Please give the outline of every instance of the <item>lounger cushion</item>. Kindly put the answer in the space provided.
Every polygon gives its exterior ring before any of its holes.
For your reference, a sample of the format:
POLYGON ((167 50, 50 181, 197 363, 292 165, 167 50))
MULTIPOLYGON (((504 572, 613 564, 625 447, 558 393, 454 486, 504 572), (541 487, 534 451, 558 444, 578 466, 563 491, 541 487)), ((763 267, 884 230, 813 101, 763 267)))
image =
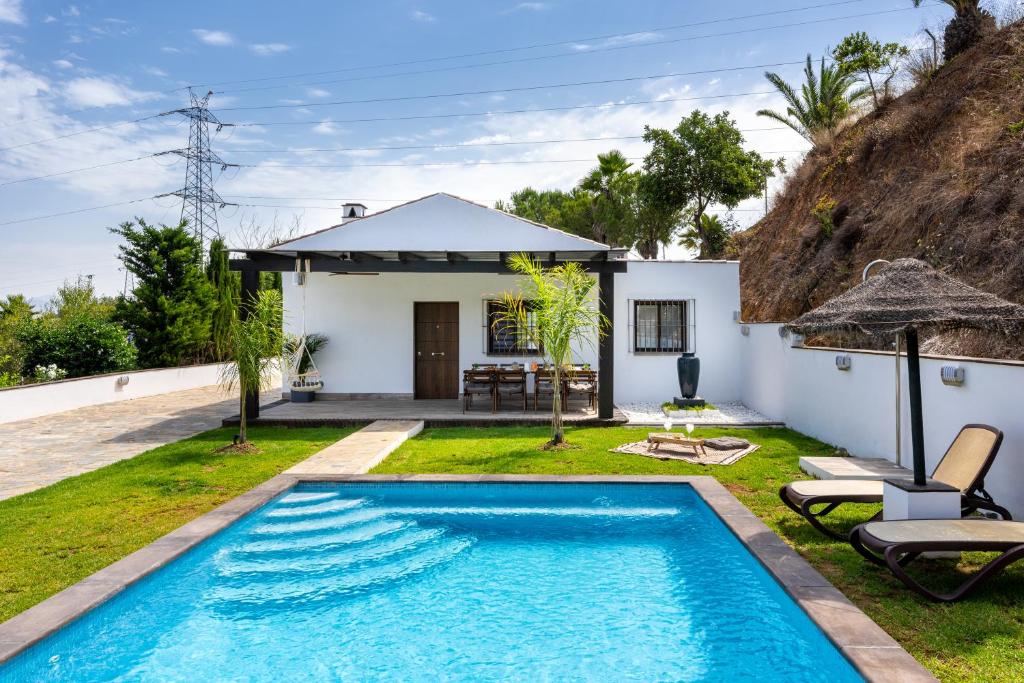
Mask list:
POLYGON ((1004 543, 1008 545, 1024 544, 1024 522, 976 519, 958 519, 954 520, 912 520, 871 522, 864 525, 863 530, 871 536, 886 544, 913 542, 979 542, 1004 543))
POLYGON ((802 498, 822 496, 850 496, 860 498, 864 497, 882 499, 883 491, 883 482, 876 480, 855 480, 834 479, 830 480, 816 480, 796 481, 789 484, 789 488, 791 492, 802 498))

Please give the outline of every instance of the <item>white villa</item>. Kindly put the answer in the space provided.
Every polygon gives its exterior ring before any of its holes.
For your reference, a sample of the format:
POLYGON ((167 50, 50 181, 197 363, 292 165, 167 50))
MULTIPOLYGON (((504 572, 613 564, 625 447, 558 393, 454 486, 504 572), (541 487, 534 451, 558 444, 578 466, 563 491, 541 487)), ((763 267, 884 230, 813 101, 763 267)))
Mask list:
POLYGON ((342 223, 264 250, 246 250, 246 259, 233 261, 251 288, 257 270, 284 272, 285 325, 288 331, 326 334, 330 343, 314 358, 324 382, 321 399, 411 398, 458 399, 464 370, 476 363, 533 363, 543 359, 490 324, 494 303, 502 292, 516 290, 522 277, 509 272, 505 262, 510 254, 524 252, 545 263, 579 262, 598 279, 601 311, 613 322, 608 335, 579 350, 577 361, 598 369, 599 417, 610 418, 615 403, 642 401, 663 402, 680 394, 675 363, 681 352, 696 353, 701 360, 700 394, 708 400, 727 402, 740 400, 739 263, 731 261, 645 261, 628 259, 625 252, 441 192, 370 215, 361 204, 345 204, 342 223))

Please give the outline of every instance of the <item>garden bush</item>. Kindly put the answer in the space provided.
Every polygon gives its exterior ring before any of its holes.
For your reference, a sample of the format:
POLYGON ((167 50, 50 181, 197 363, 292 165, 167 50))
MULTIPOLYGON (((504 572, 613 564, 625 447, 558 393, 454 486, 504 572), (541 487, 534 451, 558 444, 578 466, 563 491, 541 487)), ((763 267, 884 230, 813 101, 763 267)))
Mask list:
POLYGON ((124 328, 118 324, 101 318, 87 315, 79 315, 68 318, 49 316, 26 323, 19 329, 19 338, 24 350, 22 375, 34 376, 36 366, 46 367, 53 365, 67 372, 67 377, 77 377, 131 369, 136 366, 137 351, 124 328))

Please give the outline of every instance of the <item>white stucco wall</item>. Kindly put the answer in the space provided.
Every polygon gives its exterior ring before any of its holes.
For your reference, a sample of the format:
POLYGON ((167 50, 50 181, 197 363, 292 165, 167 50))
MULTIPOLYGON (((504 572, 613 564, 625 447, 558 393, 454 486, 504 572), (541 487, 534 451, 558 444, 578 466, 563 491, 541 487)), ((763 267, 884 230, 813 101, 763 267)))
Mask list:
MULTIPOLYGON (((839 372, 835 365, 836 350, 791 347, 790 340, 779 338, 779 324, 749 324, 749 336, 742 337, 743 400, 746 405, 799 431, 844 448, 857 456, 895 458, 896 440, 894 358, 893 354, 841 351, 852 356, 851 370, 839 372)), ((1024 364, 953 358, 926 357, 921 359, 922 391, 926 457, 929 469, 935 466, 962 425, 973 422, 992 424, 1006 434, 1001 450, 985 484, 997 500, 1017 515, 1024 516, 1024 424, 1019 407, 1024 404, 1024 364), (940 368, 945 365, 963 366, 967 377, 963 387, 945 386, 940 379, 940 368)), ((902 463, 910 463, 909 408, 907 396, 906 361, 901 362, 902 394, 902 463)))
POLYGON ((629 263, 628 273, 615 275, 615 402, 654 401, 660 403, 679 395, 676 362, 679 354, 631 354, 628 326, 630 299, 695 299, 695 351, 702 364, 698 393, 712 402, 738 401, 741 393, 740 342, 738 326, 733 317, 739 309, 739 262, 703 261, 645 261, 629 263))
MULTIPOLYGON (((460 369, 476 362, 521 360, 527 363, 540 358, 488 357, 485 352, 483 302, 505 291, 515 291, 520 278, 512 275, 465 274, 423 274, 333 275, 312 273, 305 288, 294 286, 290 274, 284 274, 285 328, 296 334, 301 326, 302 295, 305 290, 306 331, 328 335, 329 343, 315 358, 325 382, 324 394, 413 394, 413 319, 414 301, 459 302, 460 369)), ((628 299, 696 299, 696 344, 702 361, 701 394, 713 401, 738 400, 740 394, 739 337, 732 313, 739 308, 738 263, 721 262, 630 262, 628 273, 615 275, 615 401, 662 401, 679 394, 675 366, 677 354, 646 356, 629 353, 628 299)), ((577 360, 597 366, 596 345, 580 349, 577 360)))
POLYGON ((71 379, 4 389, 0 390, 0 423, 17 421, 88 406, 133 399, 217 384, 222 372, 223 364, 207 364, 196 366, 145 370, 71 379), (128 377, 128 382, 124 385, 117 381, 122 377, 128 377))

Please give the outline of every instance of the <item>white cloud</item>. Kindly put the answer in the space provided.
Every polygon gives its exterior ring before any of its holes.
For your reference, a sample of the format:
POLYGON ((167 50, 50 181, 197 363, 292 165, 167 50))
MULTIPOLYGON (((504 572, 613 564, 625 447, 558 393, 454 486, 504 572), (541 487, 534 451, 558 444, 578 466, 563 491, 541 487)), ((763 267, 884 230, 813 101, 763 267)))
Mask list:
POLYGON ((178 54, 184 51, 179 48, 171 46, 164 46, 160 48, 161 52, 172 54, 178 54))
POLYGON ((316 98, 324 98, 330 96, 331 94, 330 92, 324 89, 318 88, 311 88, 307 90, 308 96, 316 98))
POLYGON ((638 32, 629 34, 611 37, 593 44, 585 43, 575 43, 571 45, 572 49, 578 51, 586 51, 596 49, 612 48, 627 45, 633 45, 651 42, 660 38, 660 34, 653 32, 638 32))
POLYGON ((250 46, 250 50, 255 54, 261 56, 271 56, 285 52, 291 49, 290 45, 282 43, 259 43, 250 46))
POLYGON ((22 0, 0 0, 0 22, 19 24, 24 24, 26 20, 22 7, 22 0))
POLYGON ((426 12, 419 10, 415 10, 411 12, 410 17, 415 21, 426 23, 428 23, 436 21, 436 18, 432 15, 426 12))
POLYGON ((206 44, 216 46, 229 46, 234 44, 235 40, 232 34, 221 30, 193 29, 192 32, 200 41, 206 44))
POLYGON ((53 23, 57 22, 58 21, 56 17, 48 14, 49 15, 44 16, 42 23, 46 24, 53 23))
POLYGON ((61 12, 64 16, 76 17, 80 16, 81 13, 79 9, 76 5, 71 5, 61 12))
POLYGON ((161 68, 157 67, 146 67, 142 70, 146 73, 153 76, 161 78, 166 78, 169 74, 161 68))
POLYGON ((504 14, 508 14, 522 11, 539 12, 548 9, 549 5, 543 2, 522 2, 502 12, 504 14))
POLYGON ((341 132, 330 120, 325 120, 311 129, 316 133, 322 135, 334 135, 341 132))
POLYGON ((95 77, 73 79, 68 82, 64 89, 64 96, 73 105, 83 107, 101 107, 121 105, 147 100, 158 96, 156 93, 137 91, 113 80, 95 77))
POLYGON ((53 64, 59 68, 64 69, 70 69, 74 67, 74 65, 71 61, 64 59, 53 60, 53 64))

